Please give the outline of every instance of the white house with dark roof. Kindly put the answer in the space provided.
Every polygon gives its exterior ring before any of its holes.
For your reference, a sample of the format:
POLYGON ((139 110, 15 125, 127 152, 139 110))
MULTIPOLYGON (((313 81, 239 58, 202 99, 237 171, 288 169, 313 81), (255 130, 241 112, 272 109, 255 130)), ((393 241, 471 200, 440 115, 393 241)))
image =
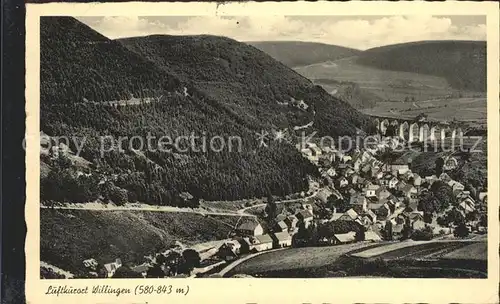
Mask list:
POLYGON ((256 221, 248 221, 239 225, 236 230, 239 234, 243 235, 254 236, 262 235, 264 232, 262 225, 256 221))
POLYGON ((309 227, 313 220, 313 214, 308 210, 300 210, 296 215, 297 219, 302 222, 304 223, 305 228, 309 227))
POLYGON ((355 221, 358 217, 358 213, 357 213, 352 209, 350 209, 347 211, 341 216, 336 220, 355 221))
POLYGON ((278 233, 272 234, 271 236, 274 242, 273 247, 276 248, 290 247, 292 244, 292 239, 291 235, 287 232, 280 232, 278 233))

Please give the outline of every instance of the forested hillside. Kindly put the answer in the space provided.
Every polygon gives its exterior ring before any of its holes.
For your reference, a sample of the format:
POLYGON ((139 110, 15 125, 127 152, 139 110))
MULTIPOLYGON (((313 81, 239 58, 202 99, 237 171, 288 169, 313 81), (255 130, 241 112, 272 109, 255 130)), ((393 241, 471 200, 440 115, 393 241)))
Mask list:
MULTIPOLYGON (((317 174, 315 167, 301 156, 291 144, 273 145, 266 149, 258 148, 255 133, 263 129, 290 127, 316 118, 319 131, 325 134, 351 134, 366 123, 366 118, 346 104, 329 96, 326 92, 256 49, 245 45, 246 51, 239 54, 230 48, 241 44, 228 39, 213 37, 178 38, 179 43, 170 42, 170 47, 148 48, 144 57, 129 51, 119 43, 108 39, 72 18, 64 17, 42 17, 41 22, 41 130, 51 136, 75 136, 84 141, 81 156, 91 164, 83 165, 66 156, 42 155, 43 176, 41 182, 41 200, 83 202, 101 199, 119 204, 138 201, 152 204, 184 206, 189 203, 179 197, 180 192, 189 191, 197 199, 234 199, 265 196, 269 191, 278 196, 307 189, 307 176, 317 174), (220 152, 173 149, 169 151, 150 151, 134 152, 129 141, 134 135, 143 138, 152 137, 151 146, 156 148, 158 139, 163 136, 175 137, 193 134, 207 138, 237 136, 241 138, 242 147, 241 152, 224 149, 220 152), (100 153, 101 136, 128 137, 121 144, 122 152, 116 143, 112 152, 100 153), (292 98, 307 100, 312 107, 307 111, 277 103, 292 98), (142 101, 136 105, 107 105, 103 102, 128 99, 132 96, 142 101), (157 98, 148 104, 141 98, 157 98), (220 60, 214 62, 214 54, 220 54, 220 60), (319 109, 314 116, 314 108, 319 109)), ((75 153, 78 147, 70 141, 70 149, 75 153)))
POLYGON ((364 127, 369 121, 347 103, 333 97, 321 88, 263 52, 249 45, 227 38, 207 35, 193 36, 177 36, 153 35, 151 36, 124 39, 119 40, 130 49, 167 70, 171 70, 184 81, 191 81, 195 87, 200 88, 204 93, 217 100, 250 125, 273 125, 281 128, 306 124, 314 119, 315 127, 322 135, 334 135, 355 134, 357 127, 364 127), (296 111, 283 104, 289 103, 292 99, 304 101, 309 107, 306 111, 296 111))
POLYGON ((248 42, 248 44, 252 45, 270 55, 275 59, 290 67, 300 66, 329 61, 333 61, 339 59, 358 55, 361 51, 356 49, 320 43, 295 41, 264 41, 260 42, 248 42))
POLYGON ((475 91, 486 91, 486 41, 423 41, 419 42, 408 43, 386 46, 375 48, 362 52, 357 60, 357 63, 369 66, 388 70, 412 72, 444 77, 456 89, 475 91))

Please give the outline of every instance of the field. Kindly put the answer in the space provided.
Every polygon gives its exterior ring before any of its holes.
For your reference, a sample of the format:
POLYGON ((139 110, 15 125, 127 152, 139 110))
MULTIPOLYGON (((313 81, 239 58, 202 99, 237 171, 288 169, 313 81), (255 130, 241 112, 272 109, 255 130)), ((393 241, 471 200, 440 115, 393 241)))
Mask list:
POLYGON ((379 98, 374 106, 360 110, 365 114, 371 115, 414 119, 419 113, 425 113, 432 119, 441 121, 457 119, 461 121, 486 122, 486 98, 484 93, 464 91, 460 91, 451 87, 445 78, 415 73, 384 70, 361 65, 355 62, 356 57, 350 57, 334 61, 314 64, 295 68, 297 72, 319 84, 328 92, 335 94, 339 88, 338 82, 345 81, 357 83, 362 90, 379 98), (403 101, 408 98, 408 102, 403 101))
POLYGON ((455 120, 477 122, 486 122, 487 114, 487 108, 486 97, 465 97, 463 98, 440 98, 415 102, 378 102, 375 107, 368 109, 363 109, 362 112, 368 115, 413 119, 417 116, 422 113, 426 114, 430 120, 447 121, 455 120))
POLYGON ((433 277, 459 278, 466 277, 482 278, 486 276, 486 242, 440 241, 431 242, 423 241, 409 241, 404 242, 359 243, 324 247, 316 247, 294 248, 265 253, 250 259, 237 266, 227 273, 227 277, 237 274, 248 274, 256 277, 287 278, 297 277, 302 278, 342 277, 365 277, 369 276, 382 277, 418 277, 422 278, 433 277))
POLYGON ((123 263, 142 263, 145 255, 153 254, 163 250, 176 241, 189 245, 226 238, 239 217, 210 216, 206 217, 197 214, 185 213, 154 212, 140 211, 99 211, 77 210, 60 210, 40 209, 41 225, 40 229, 41 241, 41 260, 76 274, 80 273, 83 269, 82 260, 94 257, 99 263, 108 263, 117 258, 121 258, 123 263))
POLYGON ((363 89, 380 96, 383 100, 396 101, 402 101, 408 96, 414 96, 416 100, 426 100, 451 94, 457 91, 451 87, 445 79, 440 77, 407 72, 398 72, 378 69, 357 64, 355 61, 357 57, 349 57, 326 63, 321 63, 295 68, 297 72, 312 80, 318 79, 317 83, 323 86, 329 93, 336 88, 326 80, 333 79, 337 81, 348 81, 357 83, 363 89))
POLYGON ((227 275, 230 276, 238 273, 251 274, 278 271, 299 269, 316 268, 326 266, 344 254, 354 250, 375 245, 372 243, 355 243, 355 244, 321 247, 315 247, 293 248, 265 253, 248 260, 232 269, 227 275))

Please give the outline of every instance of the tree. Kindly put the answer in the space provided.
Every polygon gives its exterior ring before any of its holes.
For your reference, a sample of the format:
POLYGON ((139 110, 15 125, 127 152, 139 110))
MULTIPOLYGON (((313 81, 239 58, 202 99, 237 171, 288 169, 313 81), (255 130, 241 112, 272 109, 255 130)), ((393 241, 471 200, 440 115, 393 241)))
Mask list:
POLYGON ((426 226, 425 228, 413 231, 413 232, 411 235, 411 239, 414 240, 431 240, 433 237, 433 230, 431 226, 426 226))
POLYGON ((358 241, 364 241, 365 239, 365 230, 363 229, 358 229, 356 232, 355 236, 355 240, 358 241))
POLYGON ((444 160, 444 159, 440 157, 436 159, 435 164, 435 175, 439 177, 442 173, 443 172, 444 160))
POLYGON ((157 263, 156 262, 153 266, 148 269, 146 277, 149 278, 164 278, 166 275, 161 266, 161 264, 157 263))
POLYGON ((113 278, 142 278, 141 274, 138 273, 130 269, 129 267, 125 266, 120 266, 115 272, 113 276, 113 278))
POLYGON ((199 254, 196 250, 192 249, 187 249, 182 252, 182 256, 184 261, 181 268, 182 268, 181 273, 190 274, 193 269, 200 266, 201 259, 199 254))
POLYGON ((460 222, 456 228, 455 227, 454 234, 455 236, 461 238, 467 237, 469 235, 469 231, 465 223, 466 222, 460 222))
POLYGON ((265 211, 268 216, 268 218, 272 220, 276 218, 277 214, 277 205, 274 200, 273 196, 269 193, 267 199, 267 203, 265 209, 265 211))
POLYGON ((393 239, 392 226, 393 226, 391 221, 389 220, 386 221, 384 232, 386 241, 387 240, 391 240, 393 239))

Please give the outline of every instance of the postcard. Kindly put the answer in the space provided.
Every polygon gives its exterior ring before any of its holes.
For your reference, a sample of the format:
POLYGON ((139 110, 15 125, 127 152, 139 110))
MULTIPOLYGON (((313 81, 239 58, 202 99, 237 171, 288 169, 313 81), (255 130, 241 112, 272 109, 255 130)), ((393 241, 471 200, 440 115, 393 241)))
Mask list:
POLYGON ((449 2, 333 2, 160 3, 26 4, 26 135, 27 201, 26 292, 29 303, 299 303, 498 302, 499 135, 499 11, 495 3, 449 2))

